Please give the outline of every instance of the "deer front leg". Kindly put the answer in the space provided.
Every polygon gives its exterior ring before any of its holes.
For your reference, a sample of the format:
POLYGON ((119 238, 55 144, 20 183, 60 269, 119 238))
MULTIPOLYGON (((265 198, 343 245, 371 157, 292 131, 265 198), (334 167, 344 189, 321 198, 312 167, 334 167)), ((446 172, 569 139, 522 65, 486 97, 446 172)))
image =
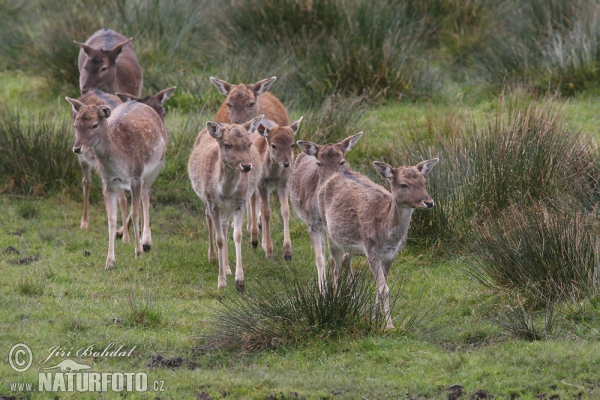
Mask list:
POLYGON ((249 220, 249 228, 251 235, 251 241, 253 248, 256 248, 258 244, 258 233, 259 235, 257 212, 257 201, 258 195, 255 191, 250 198, 249 203, 249 208, 248 212, 249 220))
POLYGON ((218 250, 219 272, 218 277, 218 288, 220 289, 226 287, 226 272, 224 264, 225 260, 224 252, 227 251, 225 243, 226 239, 223 232, 223 224, 221 212, 220 210, 215 208, 211 208, 210 214, 210 218, 212 221, 213 228, 215 232, 217 248, 218 250))
POLYGON ((284 259, 287 261, 291 261, 292 257, 292 251, 289 221, 290 210, 288 198, 289 198, 289 188, 287 186, 279 188, 280 207, 284 228, 284 259))
POLYGON ((224 238, 224 265, 225 271, 227 275, 231 275, 232 273, 229 262, 228 253, 228 232, 229 228, 228 224, 229 222, 229 218, 222 211, 221 215, 222 221, 222 230, 224 238))
POLYGON ((311 246, 315 255, 316 263, 318 274, 318 281, 320 293, 323 294, 325 289, 325 268, 324 249, 324 245, 323 234, 318 228, 310 226, 309 229, 309 235, 311 243, 311 246))
POLYGON ((125 190, 121 190, 118 195, 118 201, 121 213, 122 224, 123 224, 121 228, 117 231, 116 235, 117 239, 122 237, 123 243, 128 243, 130 240, 129 230, 129 226, 131 223, 131 216, 127 214, 127 196, 125 190))
POLYGON ((83 213, 80 226, 81 229, 88 229, 89 225, 88 213, 89 203, 89 197, 91 186, 91 178, 92 180, 91 171, 91 165, 86 162, 83 162, 80 158, 80 166, 84 175, 82 180, 83 192, 84 196, 83 213))
POLYGON ((134 231, 135 251, 135 258, 141 257, 143 252, 141 244, 140 236, 139 221, 139 212, 141 197, 142 186, 141 182, 134 182, 131 186, 131 194, 132 200, 131 213, 131 217, 133 224, 134 231))
POLYGON ((236 271, 235 275, 236 283, 236 288, 239 293, 244 293, 244 274, 242 260, 242 227, 243 225, 244 209, 242 205, 240 208, 234 211, 233 218, 233 226, 234 230, 233 235, 236 253, 236 271))
POLYGON ((104 199, 107 213, 109 241, 108 246, 108 253, 106 262, 105 266, 105 270, 108 270, 114 267, 115 261, 114 244, 115 240, 116 224, 117 215, 116 211, 117 205, 117 194, 104 187, 103 190, 104 199))
POLYGON ((217 261, 217 253, 215 249, 214 236, 215 233, 214 230, 212 219, 208 210, 208 204, 206 209, 205 214, 208 230, 209 239, 209 243, 208 254, 209 262, 217 261))
POLYGON ((391 317, 389 301, 389 288, 387 285, 383 266, 379 257, 374 251, 366 253, 369 265, 377 285, 377 290, 376 303, 377 307, 382 301, 387 323, 385 328, 389 329, 394 328, 391 317))
POLYGON ((149 252, 151 248, 151 233, 149 221, 149 198, 150 192, 149 190, 142 194, 142 215, 143 225, 142 236, 142 240, 141 244, 144 252, 149 252))
POLYGON ((261 209, 262 231, 262 247, 265 252, 267 258, 273 258, 273 246, 271 240, 270 225, 271 213, 269 201, 269 190, 265 187, 261 187, 257 190, 259 190, 262 206, 261 209))

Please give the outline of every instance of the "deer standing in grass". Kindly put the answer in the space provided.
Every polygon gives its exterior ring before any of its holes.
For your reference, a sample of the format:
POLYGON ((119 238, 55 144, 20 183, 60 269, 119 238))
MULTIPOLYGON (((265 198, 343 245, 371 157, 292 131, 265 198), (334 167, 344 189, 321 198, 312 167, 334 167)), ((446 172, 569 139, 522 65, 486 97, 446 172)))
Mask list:
POLYGON ((290 179, 290 199, 298 215, 307 225, 312 248, 315 254, 318 277, 319 288, 322 294, 325 287, 325 243, 323 235, 324 229, 319 211, 318 192, 322 184, 332 175, 340 171, 350 170, 345 159, 345 154, 352 149, 362 134, 362 132, 357 135, 351 136, 336 144, 317 145, 311 142, 303 141, 296 142, 302 151, 296 159, 290 179))
POLYGON ((205 128, 198 135, 188 163, 188 171, 192 186, 206 206, 206 217, 209 233, 209 246, 208 255, 211 262, 217 260, 214 244, 215 234, 218 253, 219 274, 218 279, 218 288, 226 287, 226 275, 231 273, 228 260, 227 237, 229 220, 233 215, 233 236, 236 253, 236 268, 235 279, 237 292, 244 292, 244 275, 241 252, 242 228, 245 207, 251 194, 255 191, 262 174, 262 166, 258 152, 250 141, 250 135, 256 130, 263 119, 262 115, 241 125, 233 124, 224 124, 208 121, 205 128))
POLYGON ((163 123, 156 111, 144 104, 136 102, 128 102, 120 105, 113 110, 106 106, 86 105, 76 100, 67 97, 77 115, 74 122, 75 140, 73 151, 78 154, 92 147, 96 158, 96 167, 102 179, 104 197, 108 218, 109 246, 105 269, 113 268, 115 262, 114 245, 116 230, 116 205, 118 193, 123 190, 130 190, 132 199, 131 216, 134 225, 135 247, 136 258, 142 255, 142 251, 149 251, 151 246, 151 234, 149 222, 149 194, 151 186, 162 168, 166 151, 168 137, 163 123), (144 223, 141 240, 139 229, 139 210, 141 200, 144 223))
POLYGON ((271 191, 277 189, 279 197, 281 212, 284 228, 284 260, 291 260, 292 252, 289 223, 289 183, 294 157, 294 137, 303 118, 301 118, 289 126, 280 126, 273 122, 263 120, 251 137, 252 142, 259 154, 263 172, 258 187, 257 193, 253 193, 250 199, 250 206, 249 215, 252 246, 256 247, 258 242, 257 209, 258 195, 260 196, 262 229, 262 247, 268 259, 273 257, 273 245, 271 240, 270 225, 271 212, 269 198, 271 191))
POLYGON ((382 300, 388 328, 393 328, 389 303, 389 289, 386 282, 386 278, 398 251, 405 246, 411 217, 415 208, 428 209, 434 206, 434 202, 425 189, 426 181, 424 177, 437 163, 439 159, 435 158, 420 163, 415 166, 409 166, 394 168, 382 162, 373 162, 374 166, 381 176, 391 183, 391 192, 376 184, 354 171, 344 170, 332 175, 321 186, 318 193, 319 212, 327 233, 330 255, 333 260, 333 282, 335 287, 341 271, 343 253, 348 254, 350 264, 352 255, 365 255, 377 285, 377 303, 382 300))
POLYGON ((142 92, 143 82, 143 73, 130 42, 132 38, 128 39, 122 35, 112 30, 104 28, 96 32, 83 43, 74 41, 80 48, 78 59, 78 66, 80 73, 80 90, 83 95, 93 89, 98 89, 108 93, 125 92, 140 97, 142 92))

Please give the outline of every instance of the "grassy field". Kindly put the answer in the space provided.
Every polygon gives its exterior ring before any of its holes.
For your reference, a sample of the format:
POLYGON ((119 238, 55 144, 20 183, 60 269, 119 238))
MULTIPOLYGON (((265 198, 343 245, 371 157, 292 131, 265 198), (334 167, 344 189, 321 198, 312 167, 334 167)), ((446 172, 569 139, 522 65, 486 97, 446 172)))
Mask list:
MULTIPOLYGON (((374 5, 364 0, 263 0, 140 2, 100 0, 87 2, 9 1, 0 3, 0 169, 0 399, 58 398, 259 399, 505 398, 538 399, 600 398, 600 239, 600 169, 597 67, 600 18, 594 0, 504 0, 387 0, 374 5), (186 163, 198 132, 213 115, 223 98, 208 80, 210 75, 232 82, 252 82, 276 74, 278 79, 270 91, 283 100, 292 121, 305 116, 296 139, 331 143, 362 131, 366 132, 347 157, 352 167, 385 186, 371 164, 375 159, 399 166, 438 156, 441 161, 426 178, 436 208, 414 212, 407 248, 397 255, 389 277, 396 328, 384 331, 369 317, 376 293, 364 259, 354 258, 353 267, 365 279, 367 297, 358 294, 349 301, 364 302, 358 319, 325 316, 336 304, 306 303, 289 318, 290 308, 301 292, 318 301, 315 262, 305 225, 291 212, 292 261, 283 261, 283 223, 274 197, 272 223, 274 258, 268 261, 260 247, 253 249, 245 229, 242 248, 246 293, 238 295, 231 275, 224 290, 217 290, 217 264, 208 261, 204 207, 190 186, 186 163), (83 40, 106 23, 131 37, 145 73, 145 95, 177 84, 176 93, 166 104, 169 142, 165 165, 153 187, 151 199, 152 251, 135 260, 133 244, 116 241, 116 267, 106 272, 107 226, 99 176, 93 177, 89 231, 79 229, 82 207, 81 174, 72 150, 70 107, 63 97, 78 95, 75 40, 83 40), (147 373, 149 390, 141 392, 38 392, 38 374, 69 358, 99 373, 147 373), (11 365, 10 349, 25 343, 33 353, 31 369, 19 373, 11 365), (260 337, 243 323, 270 326, 260 337), (308 324, 306 314, 323 316, 323 324, 308 324), (121 348, 119 356, 93 355, 109 347, 108 352, 121 348)), ((229 255, 232 261, 235 249, 230 236, 229 255)))

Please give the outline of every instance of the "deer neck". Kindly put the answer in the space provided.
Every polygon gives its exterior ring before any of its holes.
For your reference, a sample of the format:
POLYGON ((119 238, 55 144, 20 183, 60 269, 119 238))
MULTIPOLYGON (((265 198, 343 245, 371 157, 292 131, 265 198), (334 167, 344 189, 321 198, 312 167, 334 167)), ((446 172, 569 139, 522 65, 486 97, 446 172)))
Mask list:
POLYGON ((386 213, 383 214, 386 216, 386 231, 389 232, 389 237, 395 241, 399 242, 405 238, 406 238, 410 223, 410 222, 414 209, 403 205, 394 199, 391 199, 386 208, 386 213))
POLYGON ((217 165, 218 170, 214 172, 217 177, 218 187, 220 188, 221 196, 224 197, 232 197, 236 191, 241 181, 242 176, 242 172, 226 164, 221 160, 217 165))

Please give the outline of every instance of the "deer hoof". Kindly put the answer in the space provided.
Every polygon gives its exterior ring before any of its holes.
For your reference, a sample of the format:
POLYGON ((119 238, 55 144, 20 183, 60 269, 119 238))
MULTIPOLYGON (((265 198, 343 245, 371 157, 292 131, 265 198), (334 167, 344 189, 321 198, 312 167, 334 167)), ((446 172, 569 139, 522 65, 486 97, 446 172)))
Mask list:
POLYGON ((256 249, 258 245, 258 241, 254 241, 252 242, 252 246, 255 250, 256 249))
POLYGON ((149 244, 143 244, 142 247, 143 247, 143 251, 147 253, 150 252, 151 248, 151 245, 149 244))
POLYGON ((291 255, 285 255, 284 257, 286 261, 291 261, 292 257, 291 255))
POLYGON ((243 293, 244 291, 244 281, 237 281, 236 279, 236 289, 238 292, 239 293, 243 293))
POLYGON ((117 231, 115 235, 117 239, 121 239, 123 236, 123 232, 121 231, 117 231))

